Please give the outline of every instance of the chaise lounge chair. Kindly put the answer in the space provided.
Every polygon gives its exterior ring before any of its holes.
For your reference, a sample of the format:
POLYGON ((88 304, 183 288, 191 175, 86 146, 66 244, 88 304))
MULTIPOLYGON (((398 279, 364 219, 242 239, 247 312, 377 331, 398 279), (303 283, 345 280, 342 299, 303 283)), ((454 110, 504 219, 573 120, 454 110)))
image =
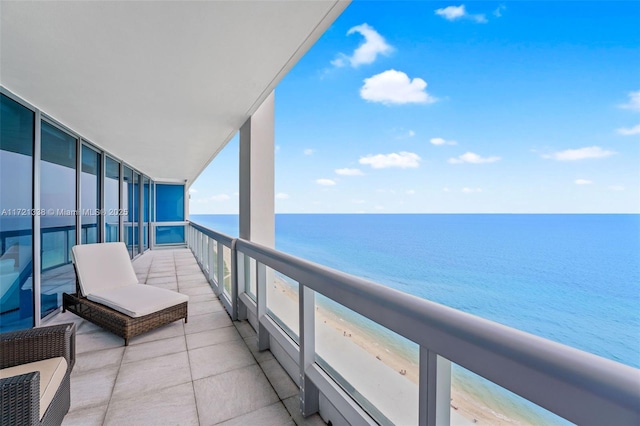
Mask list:
POLYGON ((188 296, 176 292, 139 283, 124 243, 110 243, 77 245, 72 248, 72 256, 77 278, 75 294, 63 294, 63 311, 68 310, 85 319, 123 338, 127 347, 130 338, 180 319, 187 321, 188 296))

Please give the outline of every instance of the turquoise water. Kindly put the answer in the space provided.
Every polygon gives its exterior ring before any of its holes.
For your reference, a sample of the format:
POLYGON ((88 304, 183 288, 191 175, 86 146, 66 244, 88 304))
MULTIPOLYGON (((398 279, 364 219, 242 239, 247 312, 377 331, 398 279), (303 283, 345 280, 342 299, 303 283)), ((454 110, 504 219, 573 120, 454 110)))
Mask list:
MULTIPOLYGON (((640 364, 640 215, 311 215, 276 215, 276 249, 383 284, 467 312, 638 368, 640 364)), ((191 215, 193 221, 236 237, 238 228, 237 216, 215 215, 191 215)))

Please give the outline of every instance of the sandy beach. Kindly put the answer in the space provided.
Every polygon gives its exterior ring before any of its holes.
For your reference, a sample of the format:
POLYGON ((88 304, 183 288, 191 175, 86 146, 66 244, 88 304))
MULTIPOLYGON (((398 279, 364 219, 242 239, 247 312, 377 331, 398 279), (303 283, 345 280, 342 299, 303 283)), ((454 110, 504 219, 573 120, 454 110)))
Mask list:
MULTIPOLYGON (((417 424, 418 416, 418 368, 417 360, 408 359, 407 355, 392 345, 385 346, 366 330, 337 315, 329 309, 316 306, 316 350, 319 356, 333 368, 393 423, 399 425, 417 424)), ((492 424, 490 425, 535 424, 514 413, 498 413, 476 398, 452 386, 451 395, 451 425, 492 424)), ((267 306, 275 314, 294 332, 298 334, 298 325, 297 290, 276 275, 267 289, 267 306)))

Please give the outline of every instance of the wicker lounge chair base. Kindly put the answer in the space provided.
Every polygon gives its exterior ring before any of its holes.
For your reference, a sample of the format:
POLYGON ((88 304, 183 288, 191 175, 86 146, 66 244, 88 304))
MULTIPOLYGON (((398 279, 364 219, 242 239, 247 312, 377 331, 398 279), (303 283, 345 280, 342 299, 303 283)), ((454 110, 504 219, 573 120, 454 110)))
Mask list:
POLYGON ((134 318, 100 304, 91 301, 84 297, 78 297, 78 293, 74 294, 63 293, 63 312, 67 310, 125 339, 125 346, 128 346, 130 338, 139 335, 156 328, 170 323, 183 318, 187 323, 187 302, 182 303, 159 311, 148 315, 134 318))

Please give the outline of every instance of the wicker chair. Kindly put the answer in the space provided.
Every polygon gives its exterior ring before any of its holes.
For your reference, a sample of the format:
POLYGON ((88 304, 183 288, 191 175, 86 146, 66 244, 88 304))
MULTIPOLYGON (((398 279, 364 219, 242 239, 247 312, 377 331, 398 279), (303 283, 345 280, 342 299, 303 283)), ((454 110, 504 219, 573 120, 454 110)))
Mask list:
MULTIPOLYGON (((62 370, 63 377, 56 391, 47 407, 40 407, 41 396, 40 387, 41 371, 34 371, 9 377, 0 378, 0 400, 1 410, 0 425, 60 425, 70 406, 70 374, 75 362, 75 327, 73 323, 69 323, 0 334, 0 368, 6 369, 45 360, 50 360, 57 357, 63 357, 66 363, 66 372, 62 370)), ((61 365, 65 364, 60 360, 61 365)))
POLYGON ((72 248, 73 259, 77 277, 75 294, 63 293, 63 312, 67 310, 123 338, 127 347, 130 338, 181 319, 187 322, 189 296, 172 291, 139 283, 128 254, 126 247, 123 242, 94 244, 77 245, 72 248))

